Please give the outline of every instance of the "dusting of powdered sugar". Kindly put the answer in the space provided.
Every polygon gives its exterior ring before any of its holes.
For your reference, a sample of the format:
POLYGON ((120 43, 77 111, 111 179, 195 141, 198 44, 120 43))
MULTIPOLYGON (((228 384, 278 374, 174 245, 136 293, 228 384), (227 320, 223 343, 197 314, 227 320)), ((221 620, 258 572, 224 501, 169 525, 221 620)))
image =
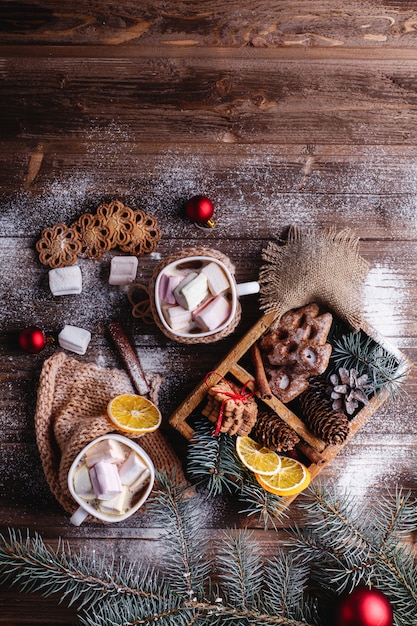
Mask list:
POLYGON ((390 337, 395 344, 395 338, 403 336, 403 316, 404 304, 407 292, 407 286, 402 278, 394 268, 385 266, 377 262, 369 271, 365 285, 364 294, 364 314, 368 322, 380 332, 383 336, 390 337))

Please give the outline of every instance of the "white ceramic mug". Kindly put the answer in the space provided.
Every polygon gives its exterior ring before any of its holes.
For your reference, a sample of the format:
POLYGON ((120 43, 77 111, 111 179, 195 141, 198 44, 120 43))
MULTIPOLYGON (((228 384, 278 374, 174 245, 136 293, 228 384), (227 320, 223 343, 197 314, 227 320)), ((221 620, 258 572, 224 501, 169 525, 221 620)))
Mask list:
POLYGON ((167 265, 159 273, 155 282, 155 289, 154 293, 155 305, 159 318, 164 327, 170 333, 182 338, 203 338, 223 331, 232 321, 236 313, 237 301, 240 296, 254 294, 259 292, 260 286, 258 282, 254 281, 238 284, 236 282, 230 271, 224 263, 211 256, 191 256, 179 259, 167 265), (182 268, 193 269, 197 271, 210 262, 214 262, 222 269, 228 280, 230 287, 229 291, 231 307, 230 313, 227 319, 215 329, 208 331, 200 331, 196 330, 192 332, 182 331, 172 329, 164 316, 159 295, 160 289, 160 283, 163 275, 172 271, 177 271, 182 268))
POLYGON ((89 514, 105 522, 119 522, 129 517, 133 514, 142 506, 149 496, 153 487, 155 476, 154 466, 148 454, 137 444, 129 438, 116 434, 108 434, 97 438, 84 447, 74 460, 68 473, 68 485, 70 493, 79 506, 70 519, 71 523, 76 526, 80 526, 89 514), (136 453, 148 468, 150 472, 149 482, 139 499, 125 513, 118 515, 107 514, 100 511, 86 500, 79 496, 74 489, 74 475, 78 465, 88 450, 101 441, 107 439, 116 440, 136 453))

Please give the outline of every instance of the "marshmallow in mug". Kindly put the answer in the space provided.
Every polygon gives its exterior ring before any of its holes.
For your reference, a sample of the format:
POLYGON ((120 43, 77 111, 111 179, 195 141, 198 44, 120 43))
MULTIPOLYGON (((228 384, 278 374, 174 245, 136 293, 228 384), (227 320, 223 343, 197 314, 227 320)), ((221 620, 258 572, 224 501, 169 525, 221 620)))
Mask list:
POLYGON ((70 520, 78 526, 89 512, 106 521, 117 521, 117 518, 123 519, 136 510, 148 496, 153 483, 153 472, 150 467, 151 461, 140 447, 128 440, 118 435, 106 435, 95 443, 90 444, 84 453, 80 453, 71 468, 68 479, 70 491, 79 503, 84 503, 85 511, 81 512, 80 519, 77 511, 70 520))

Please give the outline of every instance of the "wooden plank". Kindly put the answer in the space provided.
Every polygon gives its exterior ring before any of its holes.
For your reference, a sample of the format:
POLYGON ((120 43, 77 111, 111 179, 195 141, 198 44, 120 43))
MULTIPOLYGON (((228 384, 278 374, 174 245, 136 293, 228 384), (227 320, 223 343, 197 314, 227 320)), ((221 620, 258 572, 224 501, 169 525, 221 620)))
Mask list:
POLYGON ((389 145, 394 144, 413 145, 417 120, 415 109, 416 81, 413 76, 414 59, 399 64, 392 61, 347 60, 340 65, 325 59, 309 61, 276 59, 274 63, 256 56, 231 57, 226 54, 214 58, 164 58, 144 57, 139 64, 129 57, 87 57, 81 65, 76 57, 47 56, 38 58, 30 54, 25 58, 8 57, 3 59, 3 98, 0 109, 4 136, 49 141, 54 135, 55 126, 59 127, 62 135, 77 136, 82 128, 95 126, 104 127, 111 125, 115 118, 128 129, 129 134, 141 137, 141 141, 151 142, 269 143, 272 137, 277 143, 308 144, 316 143, 389 145))
POLYGON ((329 0, 313 0, 283 1, 278 4, 265 1, 258 2, 255 9, 250 0, 230 0, 226 6, 219 0, 200 0, 167 4, 161 0, 142 2, 139 8, 134 2, 125 0, 122 5, 112 9, 97 2, 66 3, 65 11, 59 2, 42 0, 36 4, 30 1, 23 5, 12 3, 3 9, 1 28, 2 41, 25 44, 36 42, 45 44, 68 43, 104 44, 118 46, 131 43, 137 46, 152 44, 176 48, 181 45, 194 48, 202 46, 267 47, 328 47, 336 50, 343 46, 358 46, 368 49, 379 46, 393 45, 398 48, 412 46, 415 21, 414 5, 410 2, 392 3, 348 1, 339 7, 329 0))

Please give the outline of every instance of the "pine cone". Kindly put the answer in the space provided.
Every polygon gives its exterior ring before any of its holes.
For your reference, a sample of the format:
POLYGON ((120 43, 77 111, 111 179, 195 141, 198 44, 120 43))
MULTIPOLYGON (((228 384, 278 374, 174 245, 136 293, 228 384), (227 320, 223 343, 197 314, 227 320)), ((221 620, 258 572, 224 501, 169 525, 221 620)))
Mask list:
POLYGON ((328 383, 323 377, 318 377, 310 380, 309 388, 300 395, 299 399, 304 421, 311 431, 327 443, 334 445, 341 445, 346 439, 349 432, 349 424, 347 416, 343 411, 333 409, 332 404, 327 391, 328 387, 328 383))
POLYGON ((285 452, 293 449, 299 441, 299 437, 276 413, 270 412, 260 412, 251 435, 255 440, 263 446, 277 452, 285 452))
POLYGON ((356 369, 352 369, 348 370, 344 368, 339 368, 338 373, 330 376, 330 380, 332 387, 330 391, 333 402, 332 407, 337 410, 344 408, 348 415, 352 415, 359 406, 359 402, 364 405, 369 405, 369 400, 366 394, 368 378, 368 374, 359 375, 356 369))

